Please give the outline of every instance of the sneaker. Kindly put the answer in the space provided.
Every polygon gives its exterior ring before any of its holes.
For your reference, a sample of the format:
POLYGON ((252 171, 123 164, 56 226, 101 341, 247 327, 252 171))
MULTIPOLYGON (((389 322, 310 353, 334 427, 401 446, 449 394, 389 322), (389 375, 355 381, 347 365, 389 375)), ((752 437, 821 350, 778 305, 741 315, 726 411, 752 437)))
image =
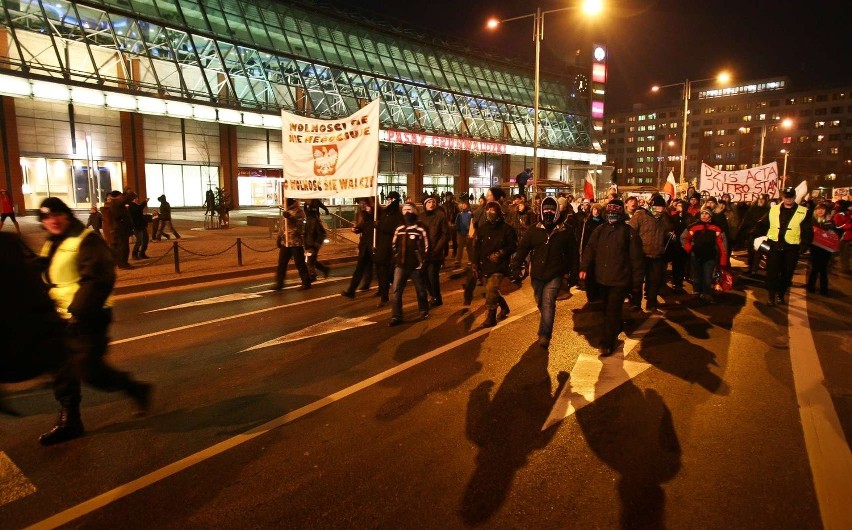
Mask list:
POLYGON ((311 288, 311 284, 309 283, 307 284, 303 284, 296 290, 301 291, 307 290, 311 288))

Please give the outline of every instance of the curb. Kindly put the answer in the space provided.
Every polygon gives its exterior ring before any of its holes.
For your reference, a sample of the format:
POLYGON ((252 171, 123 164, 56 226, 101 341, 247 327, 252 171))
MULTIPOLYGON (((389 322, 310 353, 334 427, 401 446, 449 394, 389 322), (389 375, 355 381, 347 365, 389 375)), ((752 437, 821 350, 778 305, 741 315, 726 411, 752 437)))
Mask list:
MULTIPOLYGON (((277 265, 268 265, 264 266, 247 267, 225 272, 217 272, 205 274, 201 274, 158 281, 125 285, 116 285, 113 290, 113 295, 135 294, 166 289, 175 287, 213 282, 223 280, 266 274, 273 275, 277 269, 277 265)), ((350 256, 341 256, 322 260, 325 264, 333 266, 357 262, 358 254, 350 256)))

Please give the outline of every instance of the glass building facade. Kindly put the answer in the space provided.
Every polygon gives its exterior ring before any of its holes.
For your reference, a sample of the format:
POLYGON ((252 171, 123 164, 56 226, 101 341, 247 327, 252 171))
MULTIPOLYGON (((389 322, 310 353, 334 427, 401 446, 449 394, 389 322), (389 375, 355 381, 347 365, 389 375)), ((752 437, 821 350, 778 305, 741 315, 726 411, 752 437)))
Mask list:
MULTIPOLYGON (((96 106, 119 112, 181 120, 216 122, 232 127, 277 129, 281 109, 321 118, 337 118, 351 114, 370 100, 380 99, 382 129, 489 142, 506 146, 501 155, 530 155, 533 138, 533 73, 531 67, 377 24, 306 1, 272 2, 256 0, 1 0, 0 69, 6 96, 79 106, 96 106)), ((589 68, 578 67, 559 76, 543 74, 540 95, 540 156, 591 164, 602 164, 604 157, 595 151, 590 117, 589 68)), ((492 163, 474 148, 467 157, 457 150, 437 148, 416 155, 416 145, 406 148, 383 146, 380 164, 381 180, 388 190, 412 185, 408 178, 422 164, 425 191, 460 189, 453 179, 476 178, 476 188, 495 177, 495 166, 507 173, 509 163, 492 163)), ((144 155, 140 172, 150 171, 162 190, 186 184, 162 182, 170 177, 159 166, 192 160, 153 159, 144 155)), ((221 178, 265 174, 238 162, 230 164, 219 162, 221 178)), ((193 169, 181 168, 177 175, 209 174, 210 162, 201 161, 193 169)), ((274 155, 253 165, 273 167, 274 155)), ((240 198, 257 195, 240 190, 240 198)))

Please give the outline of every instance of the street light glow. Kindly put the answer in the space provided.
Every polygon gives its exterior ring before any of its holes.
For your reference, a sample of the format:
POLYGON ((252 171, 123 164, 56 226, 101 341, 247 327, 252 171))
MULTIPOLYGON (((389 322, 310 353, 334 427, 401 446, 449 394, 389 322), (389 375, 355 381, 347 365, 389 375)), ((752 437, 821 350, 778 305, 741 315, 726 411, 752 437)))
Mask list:
POLYGON ((781 124, 783 127, 788 129, 792 127, 794 123, 792 119, 786 118, 781 123, 781 124))
POLYGON ((723 84, 727 83, 731 80, 731 76, 730 73, 726 71, 723 71, 718 74, 717 79, 718 82, 723 84))
POLYGON ((603 9, 603 0, 584 0, 582 9, 587 15, 594 16, 598 15, 603 9))
POLYGON ((494 29, 498 26, 500 25, 500 20, 496 18, 492 18, 488 20, 486 25, 488 29, 494 29))

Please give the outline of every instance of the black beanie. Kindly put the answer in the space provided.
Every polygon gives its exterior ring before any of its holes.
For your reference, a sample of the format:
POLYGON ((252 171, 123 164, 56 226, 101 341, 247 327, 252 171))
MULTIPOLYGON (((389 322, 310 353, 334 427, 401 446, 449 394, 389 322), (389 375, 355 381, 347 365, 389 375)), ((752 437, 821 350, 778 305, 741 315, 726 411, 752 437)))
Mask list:
POLYGON ((73 214, 70 208, 60 199, 56 197, 48 197, 42 201, 39 210, 39 218, 40 220, 51 214, 63 213, 73 218, 73 214))

